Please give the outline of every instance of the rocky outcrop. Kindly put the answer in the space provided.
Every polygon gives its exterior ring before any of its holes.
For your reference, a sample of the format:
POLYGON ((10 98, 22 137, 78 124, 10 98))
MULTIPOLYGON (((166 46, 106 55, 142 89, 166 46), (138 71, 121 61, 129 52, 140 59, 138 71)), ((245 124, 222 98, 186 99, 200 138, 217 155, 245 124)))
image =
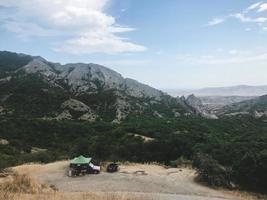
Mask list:
POLYGON ((96 93, 100 90, 104 90, 113 89, 124 91, 129 95, 134 97, 141 98, 145 97, 154 98, 160 100, 164 93, 147 85, 138 82, 132 79, 124 78, 118 73, 112 70, 100 65, 94 64, 87 64, 79 63, 62 65, 55 63, 48 62, 44 59, 39 57, 35 58, 25 66, 19 69, 18 71, 22 70, 29 74, 33 74, 38 73, 43 75, 50 83, 55 84, 59 82, 63 82, 70 87, 71 91, 77 95, 84 93, 93 94, 91 93, 96 93))
POLYGON ((73 92, 81 93, 83 92, 92 93, 97 92, 98 89, 120 89, 124 81, 123 77, 121 75, 114 71, 102 66, 94 64, 87 64, 80 63, 76 64, 72 64, 62 65, 62 66, 58 64, 54 67, 60 72, 59 77, 59 78, 64 80, 71 88, 73 92))
POLYGON ((61 107, 63 108, 61 109, 66 109, 75 111, 80 112, 88 112, 90 109, 87 105, 82 102, 75 99, 70 99, 62 103, 61 107))
POLYGON ((225 115, 232 115, 238 113, 242 113, 248 115, 250 115, 256 118, 266 117, 267 115, 267 95, 262 95, 264 96, 256 97, 256 98, 244 101, 243 101, 229 105, 222 107, 219 111, 218 109, 218 114, 222 116, 225 115))
POLYGON ((80 120, 92 122, 96 121, 96 120, 98 116, 91 108, 82 102, 78 100, 74 99, 70 99, 61 104, 61 108, 65 110, 63 111, 65 112, 61 113, 61 117, 66 118, 70 117, 71 119, 72 117, 71 112, 77 112, 75 113, 81 116, 77 118, 80 120))
POLYGON ((57 75, 52 67, 48 65, 48 64, 44 59, 38 58, 39 59, 34 59, 29 63, 17 71, 22 71, 22 70, 29 74, 35 74, 37 73, 41 74, 49 80, 54 79, 58 76, 57 75))
POLYGON ((0 79, 0 84, 3 83, 9 82, 10 81, 12 77, 10 76, 0 79))
POLYGON ((267 117, 267 111, 262 112, 258 112, 256 109, 254 112, 254 117, 256 118, 267 117))
POLYGON ((132 79, 126 78, 125 81, 125 88, 127 93, 132 96, 141 98, 142 97, 149 97, 154 98, 158 100, 160 100, 164 93, 149 86, 138 82, 132 79))
POLYGON ((91 122, 95 122, 98 117, 99 116, 94 113, 95 112, 90 111, 84 114, 80 117, 79 116, 79 120, 91 122))
POLYGON ((158 112, 159 111, 155 111, 153 112, 153 116, 154 116, 158 118, 163 118, 163 115, 158 112))
MULTIPOLYGON (((63 119, 94 121, 98 118, 104 120, 113 121, 118 123, 126 119, 129 115, 136 116, 144 114, 149 116, 164 117, 181 117, 187 115, 186 113, 194 114, 193 109, 183 101, 172 97, 166 94, 161 91, 134 80, 122 77, 119 73, 100 65, 95 64, 73 63, 62 65, 58 63, 52 63, 40 57, 27 56, 26 60, 17 54, 5 52, 3 59, 9 57, 8 54, 12 55, 12 67, 5 67, 4 77, 1 73, 0 90, 4 91, 1 93, 0 100, 1 106, 8 108, 15 107, 12 114, 22 117, 33 117, 52 120, 54 119, 63 120, 63 119), (27 109, 24 109, 23 105, 18 103, 11 105, 14 102, 18 102, 21 98, 27 105, 27 109), (45 97, 50 103, 46 104, 45 97), (14 98, 10 101, 6 100, 8 98, 14 98), (7 95, 14 94, 10 97, 7 95), (10 88, 6 91, 5 91, 6 88, 10 88)), ((6 61, 10 63, 11 59, 6 61)))
POLYGON ((127 101, 126 97, 124 97, 121 93, 117 92, 116 93, 116 97, 117 95, 116 101, 114 105, 114 106, 116 110, 115 116, 116 116, 114 120, 113 119, 113 123, 119 123, 125 119, 126 119, 126 118, 131 112, 131 106, 129 102, 127 101))
POLYGON ((0 106, 0 116, 4 111, 5 110, 3 106, 0 106))
POLYGON ((61 120, 71 120, 72 118, 72 116, 68 110, 65 110, 54 119, 61 120))
POLYGON ((172 109, 172 113, 173 113, 175 118, 177 118, 181 117, 181 114, 179 113, 180 112, 175 109, 172 109))
POLYGON ((194 110, 195 108, 195 112, 205 118, 213 119, 217 119, 218 117, 215 115, 208 112, 205 107, 202 103, 201 100, 194 95, 192 94, 193 95, 189 95, 185 101, 187 105, 191 106, 194 110))

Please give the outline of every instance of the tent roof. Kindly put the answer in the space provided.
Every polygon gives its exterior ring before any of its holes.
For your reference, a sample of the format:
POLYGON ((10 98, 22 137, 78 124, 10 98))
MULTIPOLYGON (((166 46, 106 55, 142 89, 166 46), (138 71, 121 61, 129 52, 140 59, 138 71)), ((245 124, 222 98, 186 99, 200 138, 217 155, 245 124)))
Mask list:
POLYGON ((81 155, 78 157, 74 157, 76 158, 72 159, 70 163, 73 164, 89 164, 91 162, 92 158, 87 158, 81 155))

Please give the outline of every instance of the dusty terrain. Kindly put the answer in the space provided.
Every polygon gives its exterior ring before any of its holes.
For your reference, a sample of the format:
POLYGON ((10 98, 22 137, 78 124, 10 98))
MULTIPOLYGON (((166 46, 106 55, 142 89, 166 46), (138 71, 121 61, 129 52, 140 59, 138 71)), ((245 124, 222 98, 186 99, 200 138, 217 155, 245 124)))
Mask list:
POLYGON ((156 165, 132 164, 121 165, 118 173, 111 174, 104 172, 98 175, 88 175, 81 177, 77 177, 71 178, 67 176, 68 162, 64 161, 44 165, 35 164, 18 166, 13 169, 19 173, 27 173, 41 181, 55 186, 59 191, 66 192, 92 192, 101 194, 102 193, 116 193, 128 195, 141 196, 146 199, 179 200, 220 200, 224 199, 231 200, 236 200, 243 199, 225 192, 212 189, 198 184, 193 181, 196 175, 194 170, 185 168, 181 169, 173 168, 167 169, 162 166, 156 165), (144 173, 136 173, 136 171, 144 171, 144 173))

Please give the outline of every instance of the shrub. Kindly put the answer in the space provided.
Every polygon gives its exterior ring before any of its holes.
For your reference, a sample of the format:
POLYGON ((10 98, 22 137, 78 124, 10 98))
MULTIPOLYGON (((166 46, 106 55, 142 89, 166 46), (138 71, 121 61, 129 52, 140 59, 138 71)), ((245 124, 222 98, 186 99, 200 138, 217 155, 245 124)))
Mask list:
POLYGON ((255 153, 246 153, 240 160, 236 161, 236 162, 233 167, 233 174, 235 179, 239 182, 241 186, 248 188, 251 188, 257 191, 261 191, 266 192, 267 184, 267 150, 263 150, 263 151, 255 153))
POLYGON ((169 165, 172 167, 179 167, 179 166, 183 167, 190 166, 192 165, 192 161, 191 161, 187 159, 182 156, 178 158, 178 159, 170 161, 169 165))
POLYGON ((46 191, 53 191, 50 187, 44 184, 42 184, 35 180, 33 178, 26 174, 22 174, 20 175, 16 174, 10 181, 7 181, 0 185, 0 190, 13 193, 15 192, 28 193, 34 194, 32 193, 38 193, 46 191))
POLYGON ((198 174, 198 180, 206 183, 210 186, 214 186, 219 187, 219 186, 231 188, 232 184, 230 180, 230 173, 228 169, 221 165, 209 155, 205 154, 198 153, 194 158, 193 163, 193 167, 197 168, 198 174))

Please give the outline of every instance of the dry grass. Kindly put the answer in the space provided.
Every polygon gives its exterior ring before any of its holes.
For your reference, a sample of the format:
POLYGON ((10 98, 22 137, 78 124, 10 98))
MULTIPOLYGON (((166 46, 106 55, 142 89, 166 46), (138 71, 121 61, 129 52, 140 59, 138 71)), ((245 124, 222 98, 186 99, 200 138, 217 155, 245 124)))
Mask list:
POLYGON ((9 141, 5 139, 1 139, 0 137, 0 144, 3 145, 8 145, 9 143, 9 141))
POLYGON ((153 141, 156 139, 142 135, 138 134, 134 134, 135 137, 140 137, 145 141, 143 142, 148 142, 153 141))
POLYGON ((243 200, 267 200, 267 196, 265 195, 263 195, 255 193, 248 192, 236 190, 232 191, 227 191, 223 190, 224 193, 232 195, 237 197, 243 200))
POLYGON ((12 168, 12 170, 20 174, 24 173, 25 174, 29 174, 34 175, 39 174, 45 172, 50 172, 68 168, 69 162, 69 161, 64 160, 66 161, 59 161, 47 164, 41 164, 33 163, 29 163, 18 166, 12 168))
POLYGON ((31 153, 33 153, 46 152, 47 150, 48 149, 44 149, 36 147, 32 147, 31 149, 31 153))
POLYGON ((56 189, 50 186, 41 183, 37 181, 33 178, 27 174, 17 174, 11 177, 0 185, 0 200, 86 200, 145 200, 141 197, 136 197, 128 194, 112 193, 72 193, 64 192, 66 193, 56 191, 56 189))
MULTIPOLYGON (((18 166, 12 168, 13 171, 19 174, 25 174, 36 175, 41 174, 45 172, 50 172, 61 171, 63 168, 64 170, 68 169, 69 163, 68 159, 63 161, 59 161, 51 163, 46 164, 30 163, 25 164, 18 166)), ((126 166, 130 171, 143 170, 144 170, 151 173, 156 173, 164 171, 167 167, 166 166, 156 162, 147 163, 139 164, 141 163, 123 162, 119 162, 119 164, 122 171, 126 166)), ((106 168, 109 163, 111 163, 111 160, 110 162, 106 161, 108 162, 103 162, 101 165, 102 171, 106 171, 106 168)))
POLYGON ((46 193, 54 191, 50 186, 41 183, 32 178, 30 175, 26 174, 15 174, 14 176, 3 182, 0 186, 0 191, 4 191, 4 193, 26 193, 31 194, 46 193))
POLYGON ((15 193, 6 193, 4 196, 1 191, 0 193, 0 200, 147 200, 148 198, 131 196, 128 194, 116 194, 112 193, 108 194, 86 193, 64 193, 58 192, 43 194, 44 193, 36 194, 15 193))
MULTIPOLYGON (((50 174, 57 171, 61 174, 68 166, 69 161, 62 161, 48 164, 26 164, 12 168, 11 175, 8 177, 0 179, 0 200, 47 200, 45 199, 54 200, 102 200, 143 200, 148 199, 147 196, 134 195, 133 193, 121 193, 87 192, 60 192, 45 184, 42 184, 34 179, 46 172, 50 174)), ((120 171, 126 173, 133 174, 137 171, 143 171, 151 175, 165 175, 171 178, 175 178, 175 180, 184 183, 188 182, 190 178, 194 177, 195 171, 187 168, 179 169, 179 174, 176 169, 166 169, 166 166, 160 165, 153 163, 142 164, 132 163, 121 163, 121 167, 120 171)), ((238 197, 239 199, 246 200, 267 200, 266 196, 237 191, 228 191, 223 190, 219 191, 226 194, 226 195, 238 197)))

